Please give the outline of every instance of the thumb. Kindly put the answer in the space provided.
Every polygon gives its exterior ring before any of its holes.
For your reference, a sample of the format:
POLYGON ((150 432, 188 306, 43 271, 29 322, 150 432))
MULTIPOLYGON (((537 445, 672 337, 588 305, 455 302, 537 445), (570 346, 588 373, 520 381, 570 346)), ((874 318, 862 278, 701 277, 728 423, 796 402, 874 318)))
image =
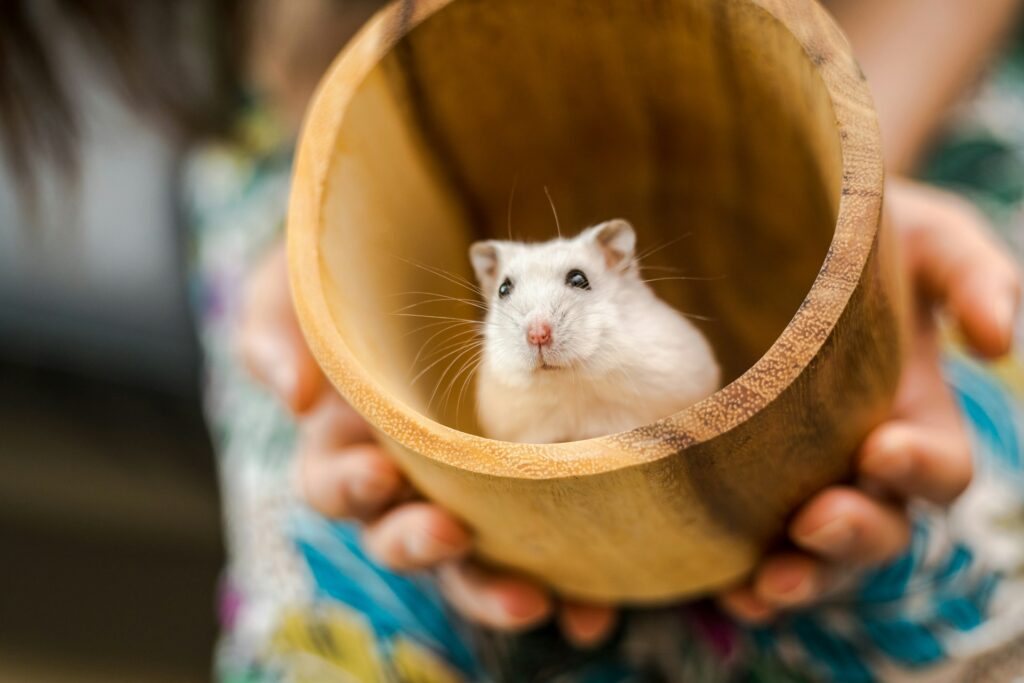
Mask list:
POLYGON ((239 342, 242 359, 254 377, 269 388, 293 413, 302 414, 316 402, 326 385, 324 378, 304 339, 294 311, 288 282, 286 253, 282 242, 272 247, 265 258, 251 273, 246 284, 239 342))
POLYGON ((914 283, 923 293, 941 302, 952 315, 973 349, 984 356, 995 357, 1008 352, 1012 341, 1014 323, 1020 301, 1020 278, 1015 263, 993 236, 983 215, 966 201, 948 192, 902 180, 890 182, 888 209, 894 225, 904 238, 914 283))

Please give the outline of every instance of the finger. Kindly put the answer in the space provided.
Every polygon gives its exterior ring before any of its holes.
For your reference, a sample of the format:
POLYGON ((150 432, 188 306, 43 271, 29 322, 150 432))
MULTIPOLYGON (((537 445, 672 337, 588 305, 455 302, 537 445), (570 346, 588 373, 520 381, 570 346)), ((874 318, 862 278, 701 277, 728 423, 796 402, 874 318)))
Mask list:
POLYGON ((728 614, 740 621, 753 625, 763 625, 769 623, 778 613, 777 609, 757 596, 752 586, 747 585, 732 589, 718 596, 717 601, 720 607, 728 614))
POLYGON ((945 432, 955 429, 963 430, 960 407, 942 374, 942 356, 938 334, 930 315, 919 317, 914 328, 910 352, 905 360, 893 406, 893 417, 945 432))
POLYGON ((469 552, 472 540, 467 529, 452 515, 438 506, 423 501, 403 505, 388 513, 366 528, 362 539, 367 552, 383 565, 395 571, 411 571, 432 568, 445 562, 461 558, 469 552))
POLYGON ((243 360, 252 374, 270 389, 295 413, 302 413, 314 403, 325 385, 325 380, 305 342, 295 315, 288 281, 285 249, 281 245, 273 248, 266 258, 253 272, 246 285, 239 342, 243 360))
POLYGON ((301 422, 303 450, 327 453, 356 444, 373 441, 373 432, 367 422, 343 399, 333 391, 322 393, 320 400, 303 416, 301 422))
POLYGON ((790 537, 801 548, 832 561, 867 566, 884 563, 904 550, 910 539, 909 523, 904 510, 876 500, 853 488, 836 486, 828 489, 812 498, 797 514, 789 528, 790 537))
POLYGON ((609 606, 572 602, 564 602, 559 612, 558 620, 561 630, 566 637, 573 645, 583 648, 595 647, 605 640, 611 633, 617 620, 617 611, 609 606))
POLYGON ((772 608, 790 608, 806 604, 818 597, 822 590, 823 562, 800 552, 781 552, 770 556, 763 560, 753 580, 753 596, 760 602, 772 608))
POLYGON ((1020 278, 1015 264, 992 236, 986 218, 967 201, 947 192, 913 183, 900 181, 892 183, 889 206, 894 225, 906 236, 911 268, 915 281, 928 294, 941 300, 956 319, 969 343, 978 352, 987 356, 998 356, 1007 352, 1011 346, 1014 323, 1020 301, 1020 278))
POLYGON ((970 445, 961 429, 941 430, 908 422, 894 421, 877 428, 866 440, 860 451, 858 470, 862 476, 905 497, 921 497, 939 504, 948 504, 960 495, 970 483, 973 471, 970 445))
POLYGON ((520 631, 539 624, 549 617, 552 611, 552 601, 548 594, 535 584, 525 579, 492 571, 469 562, 447 563, 439 568, 438 575, 441 589, 447 600, 458 612, 471 621, 495 629, 509 631, 520 631))
POLYGON ((320 370, 300 335, 277 327, 273 321, 264 319, 250 325, 241 338, 242 353, 246 366, 256 379, 272 391, 292 413, 302 414, 314 403, 326 384, 320 370))
POLYGON ((329 518, 371 520, 382 510, 401 496, 404 489, 404 479, 396 466, 386 454, 375 444, 359 444, 341 450, 327 453, 311 451, 304 452, 299 463, 299 483, 300 495, 310 507, 329 518))
POLYGON ((976 256, 977 264, 963 265, 965 272, 961 276, 953 275, 946 302, 971 347, 978 353, 986 357, 994 358, 1006 354, 1011 349, 1015 322, 1020 302, 1020 293, 1018 276, 1005 255, 998 252, 988 259, 988 267, 985 271, 968 269, 981 268, 981 255, 976 256))

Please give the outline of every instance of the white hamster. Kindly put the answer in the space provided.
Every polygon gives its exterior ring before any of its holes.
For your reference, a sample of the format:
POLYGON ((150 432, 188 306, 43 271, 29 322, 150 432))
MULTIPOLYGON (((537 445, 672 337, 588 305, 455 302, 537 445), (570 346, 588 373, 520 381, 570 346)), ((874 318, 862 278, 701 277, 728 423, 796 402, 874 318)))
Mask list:
POLYGON ((508 241, 484 241, 473 244, 469 254, 488 308, 483 327, 483 358, 477 377, 477 412, 486 437, 529 443, 551 443, 585 439, 627 430, 664 418, 717 391, 721 373, 708 341, 683 315, 658 298, 641 277, 635 257, 636 232, 629 223, 618 218, 587 229, 575 238, 530 244, 508 241))

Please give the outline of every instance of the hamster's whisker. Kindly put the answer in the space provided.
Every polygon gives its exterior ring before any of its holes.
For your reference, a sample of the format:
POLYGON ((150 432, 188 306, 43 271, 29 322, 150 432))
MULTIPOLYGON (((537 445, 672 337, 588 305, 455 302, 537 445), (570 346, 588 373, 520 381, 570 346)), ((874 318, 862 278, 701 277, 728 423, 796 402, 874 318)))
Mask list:
POLYGON ((393 297, 416 295, 441 298, 442 299, 477 304, 482 303, 478 300, 464 297, 451 296, 440 292, 422 291, 414 291, 401 292, 389 295, 393 297))
POLYGON ((435 398, 440 387, 448 373, 455 364, 457 362, 468 353, 476 351, 484 342, 479 342, 474 345, 469 345, 454 356, 441 374, 437 384, 428 402, 428 408, 433 405, 435 398))
MULTIPOLYGON (((452 393, 460 378, 464 376, 468 378, 471 374, 466 374, 467 369, 474 367, 477 359, 482 358, 483 350, 481 349, 470 356, 457 371, 450 381, 444 397, 444 402, 442 410, 447 410, 450 403, 452 393)), ((462 392, 460 392, 458 400, 456 404, 456 415, 461 411, 461 396, 462 392)))
MULTIPOLYGON (((435 332, 422 344, 413 361, 410 369, 410 373, 415 370, 422 356, 424 361, 443 351, 444 347, 432 350, 424 356, 423 353, 435 338, 449 331, 448 329, 443 329, 435 332)), ((471 335, 480 335, 479 331, 475 329, 470 329, 458 332, 449 337, 449 342, 471 335)))
MULTIPOLYGON (((506 307, 510 308, 515 312, 522 316, 523 312, 517 307, 509 302, 505 302, 505 303, 491 307, 484 305, 481 306, 485 312, 491 312, 503 318, 515 326, 518 324, 516 320, 506 308, 506 307)), ((486 324, 486 319, 483 323, 486 324)))
POLYGON ((469 363, 464 367, 470 369, 465 374, 456 405, 456 413, 461 415, 461 405, 464 395, 469 387, 476 372, 483 360, 483 350, 469 363))
POLYGON ((480 291, 475 283, 464 276, 444 269, 439 267, 417 261, 413 259, 405 259, 409 264, 419 268, 429 273, 439 276, 452 282, 466 287, 474 291, 480 291))
POLYGON ((431 339, 446 333, 452 335, 449 339, 455 339, 467 335, 481 335, 482 331, 477 327, 453 326, 436 331, 431 337, 431 339))
POLYGON ((482 353, 480 353, 466 360, 466 361, 459 370, 457 375, 451 380, 445 392, 444 401, 440 409, 443 412, 447 413, 451 404, 452 397, 455 396, 454 389, 460 377, 463 379, 462 386, 458 394, 455 406, 455 411, 454 415, 457 425, 465 424, 462 420, 461 403, 465 388, 469 385, 467 380, 473 377, 472 372, 482 360, 482 353))
MULTIPOLYGON (((434 345, 438 348, 433 348, 420 358, 416 359, 424 362, 432 360, 442 360, 449 355, 470 345, 483 345, 484 339, 477 331, 463 331, 450 338, 442 340, 434 345)), ((424 370, 429 370, 432 365, 425 367, 424 370)))
POLYGON ((717 318, 710 316, 689 313, 681 310, 677 308, 673 307, 679 314, 687 318, 709 322, 717 322, 717 318))
POLYGON ((638 264, 645 259, 662 250, 692 236, 693 232, 691 231, 675 238, 654 246, 648 248, 635 255, 634 262, 638 264))
MULTIPOLYGON (((453 356, 456 356, 467 351, 482 347, 483 342, 479 340, 471 342, 464 344, 456 345, 454 349, 445 349, 446 352, 428 365, 422 370, 411 380, 410 384, 414 384, 433 368, 453 356)), ((442 373, 442 379, 445 373, 442 373)))
POLYGON ((659 266, 638 264, 641 271, 659 271, 675 273, 681 273, 686 272, 682 268, 670 266, 659 266))
POLYGON ((390 295, 392 297, 407 297, 412 295, 416 295, 430 297, 434 297, 439 299, 470 303, 481 303, 478 299, 472 298, 453 296, 439 292, 425 291, 416 291, 411 291, 401 292, 390 295))
POLYGON ((421 354, 428 347, 426 342, 421 348, 421 353, 417 356, 413 363, 417 363, 421 360, 425 362, 433 358, 451 348, 451 345, 456 344, 460 345, 481 339, 480 333, 474 330, 464 330, 445 339, 443 344, 437 343, 437 348, 433 348, 425 354, 421 354))
POLYGON ((441 320, 472 323, 479 324, 481 321, 467 318, 461 318, 450 316, 445 316, 397 311, 391 314, 402 317, 406 317, 441 320))
MULTIPOLYGON (((507 311, 503 310, 499 307, 494 309, 494 312, 500 315, 514 327, 518 326, 518 321, 507 311)), ((522 316, 522 312, 518 309, 513 309, 522 316)))
POLYGON ((503 306, 497 306, 493 307, 493 310, 503 313, 511 320, 514 322, 516 321, 506 309, 510 309, 522 317, 527 313, 513 300, 511 301, 506 301, 503 306))
POLYGON ((725 280, 726 276, 707 277, 693 276, 666 276, 664 277, 660 277, 648 279, 643 279, 642 282, 649 283, 664 281, 708 281, 706 282, 725 280))
POLYGON ((547 186, 544 186, 544 191, 549 203, 555 222, 556 226, 556 230, 559 238, 563 237, 562 236, 559 219, 556 208, 548 188, 547 186))
POLYGON ((406 332, 403 336, 404 339, 414 334, 419 333, 432 328, 440 326, 446 326, 446 329, 453 328, 463 325, 477 325, 482 326, 481 322, 474 320, 465 320, 467 321, 453 322, 445 321, 430 323, 420 326, 406 332))
POLYGON ((470 299, 464 299, 440 295, 437 297, 416 302, 405 306, 395 312, 403 312, 417 307, 434 303, 449 302, 461 303, 485 311, 487 310, 486 306, 470 299))
POLYGON ((431 274, 446 280, 453 284, 463 287, 483 297, 483 291, 468 280, 461 276, 442 269, 426 265, 410 259, 399 256, 395 256, 397 259, 431 274))

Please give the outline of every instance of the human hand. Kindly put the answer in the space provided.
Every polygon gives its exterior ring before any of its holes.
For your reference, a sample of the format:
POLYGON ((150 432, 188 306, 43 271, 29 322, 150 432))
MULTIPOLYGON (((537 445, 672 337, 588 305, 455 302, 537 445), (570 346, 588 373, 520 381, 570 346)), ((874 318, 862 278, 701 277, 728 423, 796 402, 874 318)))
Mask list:
POLYGON ((299 422, 301 435, 297 477, 302 497, 314 509, 328 518, 356 520, 365 524, 363 538, 367 551, 381 564, 395 571, 436 570, 441 590, 450 604, 468 620, 501 630, 522 630, 555 616, 568 640, 582 647, 602 641, 616 623, 613 608, 555 600, 542 586, 513 574, 484 567, 468 558, 473 539, 464 524, 438 505, 418 499, 393 461, 377 444, 367 423, 333 390, 322 375, 303 338, 290 299, 284 248, 275 248, 251 275, 247 288, 240 339, 242 355, 251 372, 282 400, 299 422))
POLYGON ((911 283, 915 309, 910 353, 902 372, 891 416, 865 439, 857 455, 856 468, 861 486, 833 486, 819 493, 797 511, 787 530, 794 549, 766 555, 748 582, 719 595, 719 604, 742 621, 765 622, 782 610, 808 604, 826 590, 835 567, 868 567, 882 564, 902 552, 909 541, 910 526, 904 500, 916 496, 942 505, 950 503, 968 486, 972 473, 970 445, 958 408, 941 375, 936 309, 946 312, 958 326, 973 352, 990 359, 1009 352, 1020 295, 1020 279, 1015 265, 990 236, 984 217, 964 200, 941 190, 901 180, 888 183, 886 199, 887 216, 901 243, 901 256, 911 283))
MULTIPOLYGON (((255 375, 263 379, 302 420, 304 439, 299 478, 308 504, 329 517, 358 519, 367 524, 365 540, 369 551, 384 565, 399 571, 437 569, 443 591, 456 609, 472 620, 499 629, 523 629, 556 614, 569 640, 584 646, 600 641, 613 627, 616 613, 610 606, 559 604, 540 586, 515 575, 486 569, 466 559, 472 540, 464 525, 440 506, 413 499, 410 487, 392 461, 373 441, 368 425, 328 387, 304 343, 288 295, 283 254, 277 253, 254 276, 243 341, 245 355, 255 375)), ((916 330, 891 417, 866 439, 858 454, 857 471, 868 487, 905 498, 916 496, 948 504, 966 487, 972 474, 969 444, 956 406, 941 377, 933 307, 940 304, 957 322, 972 348, 985 357, 997 357, 1009 349, 1019 297, 1019 278, 1013 264, 988 236, 983 218, 965 202, 938 190, 899 181, 890 184, 887 205, 890 220, 902 243, 902 255, 914 289, 916 330)), ((767 555, 748 583, 720 595, 722 607, 741 619, 764 622, 780 610, 812 602, 826 587, 830 567, 841 564, 876 565, 902 552, 910 535, 905 506, 850 486, 835 486, 818 494, 798 511, 788 529, 796 550, 767 555)))

